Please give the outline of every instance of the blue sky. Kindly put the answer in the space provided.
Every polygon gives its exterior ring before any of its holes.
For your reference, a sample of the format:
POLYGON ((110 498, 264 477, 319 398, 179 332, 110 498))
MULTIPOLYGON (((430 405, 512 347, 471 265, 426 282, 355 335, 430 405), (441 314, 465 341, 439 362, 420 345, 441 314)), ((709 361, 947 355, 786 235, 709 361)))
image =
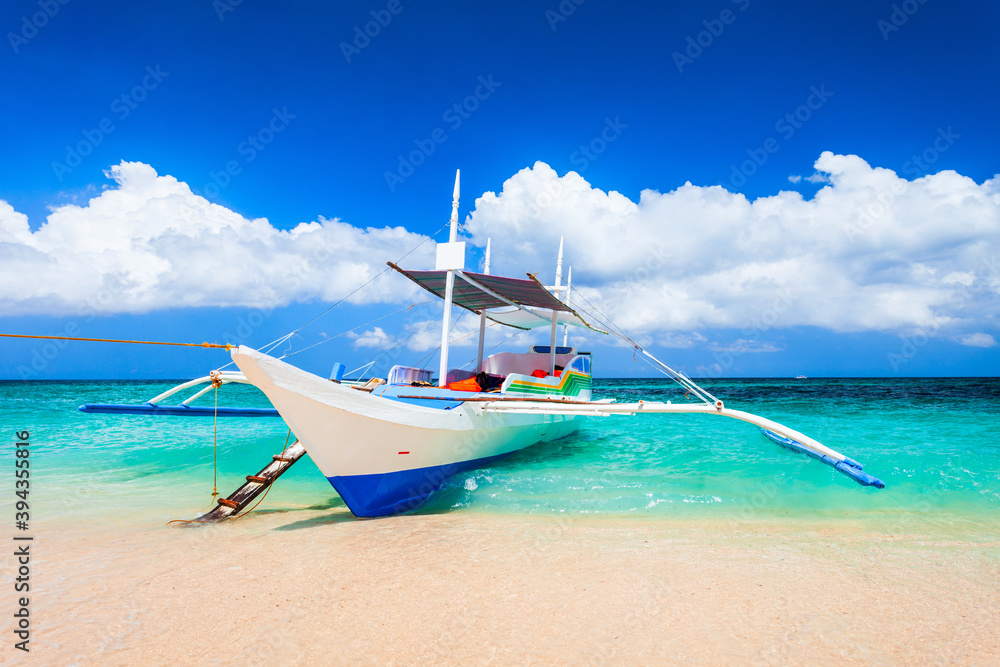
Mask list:
MULTIPOLYGON (((575 170, 596 194, 616 192, 635 205, 646 191, 671 194, 691 182, 711 220, 712 185, 753 202, 791 190, 809 202, 824 188, 849 200, 858 179, 879 177, 851 162, 816 168, 822 153, 854 157, 910 181, 952 171, 965 180, 933 180, 892 220, 906 232, 905 211, 921 209, 922 196, 953 187, 958 202, 983 198, 972 212, 958 205, 918 227, 926 242, 910 248, 900 237, 868 237, 865 273, 850 284, 873 293, 856 307, 877 311, 883 304, 925 298, 909 315, 824 318, 823 290, 796 297, 767 327, 747 328, 754 315, 739 310, 666 317, 676 303, 648 297, 682 293, 690 303, 712 302, 718 312, 741 296, 707 289, 729 273, 694 284, 659 272, 638 282, 650 317, 616 313, 656 354, 696 375, 995 375, 1000 368, 994 312, 997 276, 989 261, 998 250, 996 203, 1000 50, 995 34, 1000 8, 988 2, 763 3, 752 0, 671 3, 541 2, 480 3, 366 2, 261 4, 248 2, 89 3, 6 2, 0 12, 4 134, 0 197, 36 234, 53 210, 70 205, 62 224, 92 235, 118 234, 121 228, 94 223, 96 197, 142 179, 110 180, 104 173, 123 162, 143 164, 247 221, 263 218, 277 231, 336 219, 358 230, 403 227, 415 237, 435 233, 447 219, 455 168, 462 168, 462 218, 470 214, 470 266, 479 260, 484 235, 502 239, 501 249, 527 268, 551 273, 555 235, 527 226, 538 247, 520 248, 502 212, 477 208, 476 199, 488 191, 516 204, 511 178, 541 161, 560 179, 575 170), (926 297, 933 284, 875 277, 880 264, 924 267, 939 280, 938 297, 926 297), (957 221, 971 221, 959 238, 937 233, 957 221)), ((32 260, 0 236, 0 255, 25 262, 1 303, 0 331, 169 340, 222 340, 262 307, 258 302, 209 295, 87 310, 30 291, 32 274, 63 270, 68 294, 91 259, 67 257, 75 243, 64 243, 54 264, 32 260)), ((34 343, 1 341, 0 378, 185 377, 226 362, 223 354, 76 343, 56 351, 34 343)), ((245 343, 262 344, 302 324, 356 284, 321 274, 328 292, 279 291, 245 343)), ((302 348, 406 305, 408 286, 398 283, 396 296, 345 304, 295 339, 302 348)), ((844 253, 824 264, 822 235, 777 235, 767 246, 818 258, 826 273, 808 278, 819 286, 836 283, 858 264, 844 253)), ((338 358, 357 366, 377 353, 361 339, 344 337, 299 356, 304 366, 322 372, 338 358)), ((628 253, 617 247, 616 262, 576 264, 578 282, 597 291, 636 278, 628 253)), ((597 373, 618 376, 652 372, 600 340, 585 340, 599 351, 597 373)), ((655 235, 670 249, 674 220, 622 242, 646 246, 655 235)), ((716 259, 751 271, 746 248, 720 248, 716 259)), ((680 209, 679 196, 661 205, 693 224, 701 218, 696 208, 680 209)), ((560 209, 566 237, 592 229, 560 209)), ((405 315, 382 322, 387 337, 414 325, 405 315)), ((587 239, 576 236, 566 260, 586 258, 587 239)), ((397 246, 364 237, 368 251, 396 252, 397 246)), ((527 190, 547 177, 534 168, 519 183, 527 190)), ((399 362, 417 362, 427 351, 407 348, 399 362)), ((759 315, 771 297, 748 295, 759 315)), ((682 266, 695 255, 675 252, 668 261, 682 266)), ((768 220, 767 207, 755 205, 752 220, 768 220)), ((359 259, 332 253, 326 266, 359 259)), ((97 288, 74 297, 83 302, 99 298, 97 288)), ((843 308, 850 291, 827 295, 843 308)), ((795 218, 792 203, 771 216, 795 218)), ((374 268, 395 255, 363 258, 374 268)), ((271 275, 250 262, 241 271, 271 275)), ((818 203, 808 220, 825 220, 818 203)))

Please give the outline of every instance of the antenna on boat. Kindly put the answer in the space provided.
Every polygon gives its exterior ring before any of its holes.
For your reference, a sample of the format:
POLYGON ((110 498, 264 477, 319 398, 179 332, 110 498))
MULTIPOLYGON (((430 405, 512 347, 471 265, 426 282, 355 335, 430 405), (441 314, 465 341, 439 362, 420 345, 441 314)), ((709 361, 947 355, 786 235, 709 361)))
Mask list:
MULTIPOLYGON (((572 268, 571 265, 568 269, 567 283, 566 288, 564 302, 568 307, 570 298, 572 275, 572 268)), ((563 346, 568 348, 568 324, 564 324, 563 329, 563 346)))
MULTIPOLYGON (((478 353, 476 371, 477 373, 483 371, 483 362, 486 322, 485 307, 480 312, 480 323, 478 347, 478 353)), ((491 239, 488 237, 484 260, 484 267, 483 271, 485 275, 490 275, 491 251, 491 239)))
MULTIPOLYGON (((552 310, 552 318, 550 342, 550 367, 549 371, 551 375, 555 375, 556 345, 558 322, 558 311, 552 310)), ((563 237, 560 237, 560 242, 557 260, 556 274, 553 293, 558 299, 558 294, 561 283, 562 275, 563 253, 563 237)))
POLYGON ((465 242, 457 242, 458 215, 460 187, 460 170, 456 170, 456 176, 453 194, 452 210, 448 243, 439 243, 437 247, 436 270, 447 270, 446 281, 445 301, 442 322, 442 338, 439 373, 439 386, 444 387, 447 383, 448 356, 449 350, 449 339, 455 275, 453 271, 464 269, 465 249, 465 242))

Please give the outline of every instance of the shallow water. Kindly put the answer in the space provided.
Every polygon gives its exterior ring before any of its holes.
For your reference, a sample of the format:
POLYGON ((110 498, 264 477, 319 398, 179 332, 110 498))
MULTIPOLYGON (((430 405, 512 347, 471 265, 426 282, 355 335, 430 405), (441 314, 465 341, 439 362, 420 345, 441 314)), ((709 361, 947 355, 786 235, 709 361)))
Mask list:
MULTIPOLYGON (((794 428, 863 463, 866 471, 886 481, 885 490, 862 487, 833 469, 773 444, 748 423, 705 415, 654 415, 591 418, 575 436, 525 449, 490 467, 456 476, 421 511, 649 518, 690 518, 741 521, 788 519, 869 521, 900 532, 934 527, 994 528, 1000 518, 1000 446, 992 435, 1000 413, 1000 381, 991 378, 839 379, 795 380, 753 379, 706 381, 703 386, 732 408, 750 411, 794 428)), ((282 448, 288 429, 278 418, 225 418, 218 421, 217 450, 213 445, 213 419, 82 414, 75 408, 86 402, 141 403, 175 384, 171 382, 0 382, 3 428, 12 446, 15 431, 31 431, 32 520, 49 521, 142 516, 146 520, 189 518, 210 507, 213 484, 226 496, 282 448)), ((342 507, 342 502, 310 460, 303 459, 276 484, 261 507, 342 507)), ((680 401, 684 395, 666 380, 595 380, 594 397, 680 401)), ((227 386, 220 391, 220 405, 267 405, 265 397, 251 387, 227 386)), ((212 406, 211 392, 196 404, 212 406)))

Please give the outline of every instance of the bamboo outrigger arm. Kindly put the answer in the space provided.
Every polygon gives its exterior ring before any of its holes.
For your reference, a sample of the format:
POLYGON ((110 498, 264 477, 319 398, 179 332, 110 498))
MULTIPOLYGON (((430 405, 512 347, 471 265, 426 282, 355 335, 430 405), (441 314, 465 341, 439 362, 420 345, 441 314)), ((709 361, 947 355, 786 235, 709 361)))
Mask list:
POLYGON ((830 466, 865 486, 884 488, 884 482, 863 471, 863 466, 852 459, 795 430, 773 421, 751 413, 725 408, 719 400, 714 404, 679 404, 656 402, 616 403, 609 401, 576 401, 562 404, 557 400, 547 401, 541 400, 527 401, 511 398, 481 403, 477 409, 487 412, 502 412, 526 414, 551 414, 601 416, 667 413, 686 414, 713 414, 732 418, 747 422, 759 427, 765 436, 780 445, 806 454, 830 466))
POLYGON ((141 404, 116 404, 94 403, 82 405, 78 409, 84 413, 165 415, 182 416, 279 416, 277 411, 273 408, 239 407, 206 407, 189 405, 194 401, 215 387, 227 384, 250 384, 241 372, 227 371, 214 371, 210 375, 185 382, 170 389, 141 404), (177 405, 161 405, 162 401, 179 392, 202 384, 207 385, 177 405))

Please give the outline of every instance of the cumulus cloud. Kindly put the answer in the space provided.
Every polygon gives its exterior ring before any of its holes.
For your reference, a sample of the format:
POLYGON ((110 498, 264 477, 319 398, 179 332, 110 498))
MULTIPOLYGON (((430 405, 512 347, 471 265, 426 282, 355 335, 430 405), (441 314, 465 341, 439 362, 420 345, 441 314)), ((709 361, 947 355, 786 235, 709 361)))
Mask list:
POLYGON ((997 342, 993 336, 985 333, 974 333, 958 336, 956 339, 959 343, 965 346, 985 348, 990 348, 996 346, 997 342))
POLYGON ((732 354, 780 352, 782 349, 770 343, 749 339, 739 339, 728 344, 716 343, 712 343, 707 346, 708 350, 719 352, 728 352, 732 354))
POLYGON ((788 179, 791 183, 795 184, 799 183, 802 179, 802 175, 792 175, 788 177, 788 179))
MULTIPOLYGON (((406 327, 410 334, 406 342, 406 348, 415 351, 427 351, 435 349, 441 345, 441 310, 439 306, 424 322, 407 324, 406 327)), ((452 324, 449 337, 449 347, 459 347, 478 346, 479 317, 464 309, 456 309, 453 313, 452 324)), ((489 327, 491 322, 487 321, 488 331, 492 336, 495 327, 489 327)))
POLYGON ((703 335, 697 332, 685 333, 667 332, 659 337, 656 342, 663 347, 684 349, 685 348, 691 348, 698 344, 706 342, 708 339, 703 335))
POLYGON ((485 245, 487 237, 517 263, 493 252, 494 267, 509 275, 538 270, 540 278, 551 282, 560 235, 566 237, 566 262, 574 267, 575 302, 585 306, 590 302, 632 332, 692 332, 713 328, 738 328, 746 340, 770 328, 809 325, 839 332, 871 331, 904 332, 919 328, 926 333, 956 335, 996 328, 1000 305, 1000 177, 979 184, 951 170, 909 181, 888 169, 874 168, 858 156, 822 153, 814 168, 829 181, 809 201, 791 190, 750 201, 719 186, 705 187, 687 184, 667 193, 645 190, 635 202, 618 192, 595 189, 575 171, 560 176, 543 162, 522 170, 505 182, 501 193, 488 192, 478 199, 465 227, 476 245, 485 245))
POLYGON ((391 347, 396 344, 396 339, 392 336, 388 334, 380 327, 375 327, 374 329, 365 331, 361 334, 348 336, 354 338, 353 346, 357 349, 363 347, 369 347, 379 349, 385 349, 391 347))
MULTIPOLYGON (((251 220, 192 193, 188 185, 170 176, 159 176, 151 166, 136 162, 122 162, 107 173, 117 185, 90 199, 86 206, 68 205, 56 207, 37 231, 30 231, 27 217, 0 200, 0 313, 15 314, 138 313, 167 308, 210 306, 278 307, 296 301, 339 299, 384 269, 386 260, 398 258, 427 238, 400 227, 358 228, 339 220, 323 218, 282 231, 263 218, 251 220)), ((413 288, 386 275, 352 298, 352 302, 398 302, 413 297, 413 288)), ((433 264, 434 243, 426 243, 409 258, 417 265, 433 264)))
MULTIPOLYGON (((590 311, 592 305, 642 340, 683 348, 710 344, 700 330, 739 329, 735 339, 756 342, 760 332, 779 327, 813 326, 835 331, 921 332, 949 337, 967 346, 993 347, 1000 305, 1000 177, 979 184, 951 170, 908 181, 890 170, 871 166, 858 156, 823 153, 813 167, 826 181, 811 200, 789 190, 751 201, 722 187, 686 184, 670 192, 643 191, 636 202, 618 192, 597 190, 575 171, 561 176, 541 162, 508 178, 499 194, 489 191, 479 198, 463 229, 475 246, 494 239, 493 271, 511 276, 536 271, 540 279, 551 282, 559 236, 566 236, 566 264, 574 266, 573 302, 590 311)), ((115 184, 82 204, 57 206, 38 230, 31 232, 27 217, 0 200, 0 312, 11 314, 139 313, 166 308, 217 306, 277 307, 296 301, 335 301, 383 270, 385 260, 397 258, 427 239, 401 227, 359 228, 335 218, 321 218, 283 231, 265 219, 249 219, 192 193, 188 185, 141 163, 123 162, 109 170, 115 184)), ((399 303, 413 299, 419 288, 388 274, 350 299, 355 303, 399 303)), ((427 326, 406 342, 409 349, 432 349, 439 344, 439 329, 427 326)), ((406 261, 416 267, 434 266, 434 243, 427 242, 406 261)), ((452 331, 455 339, 476 329, 471 316, 452 331)), ((374 328, 354 341, 360 347, 380 336, 374 328)), ((456 344, 475 345, 474 335, 456 344)))

